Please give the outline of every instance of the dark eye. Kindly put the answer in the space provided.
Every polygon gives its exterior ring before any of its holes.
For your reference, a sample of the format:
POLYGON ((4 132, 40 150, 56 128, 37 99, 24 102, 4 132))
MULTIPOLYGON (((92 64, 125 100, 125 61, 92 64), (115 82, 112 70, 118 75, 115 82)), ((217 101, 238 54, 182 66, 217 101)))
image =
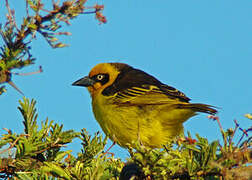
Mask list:
POLYGON ((97 75, 96 79, 100 81, 104 78, 104 75, 100 74, 98 75, 97 75))

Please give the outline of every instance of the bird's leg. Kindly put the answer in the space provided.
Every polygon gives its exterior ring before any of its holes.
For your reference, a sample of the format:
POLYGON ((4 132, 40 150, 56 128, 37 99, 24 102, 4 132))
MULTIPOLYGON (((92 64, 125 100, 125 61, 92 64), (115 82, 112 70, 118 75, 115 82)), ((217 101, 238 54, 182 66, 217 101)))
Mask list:
POLYGON ((138 119, 138 129, 137 136, 137 140, 140 144, 142 147, 143 144, 140 137, 140 123, 138 119))
POLYGON ((137 135, 137 139, 140 143, 140 124, 138 119, 138 128, 137 135))

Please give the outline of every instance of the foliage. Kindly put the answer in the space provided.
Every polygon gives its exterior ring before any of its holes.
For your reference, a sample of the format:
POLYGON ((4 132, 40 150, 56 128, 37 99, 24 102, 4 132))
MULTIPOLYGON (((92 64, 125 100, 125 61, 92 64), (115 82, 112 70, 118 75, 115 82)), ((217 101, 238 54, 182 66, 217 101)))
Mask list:
MULTIPOLYGON (((20 103, 19 110, 23 117, 24 132, 20 134, 13 133, 11 130, 5 129, 7 133, 2 135, 0 142, 0 148, 9 145, 9 147, 0 151, 0 178, 27 179, 50 179, 54 178, 61 179, 120 179, 129 179, 134 177, 136 179, 234 179, 249 179, 252 175, 252 171, 251 160, 252 156, 251 145, 251 137, 248 136, 250 129, 243 130, 235 120, 235 130, 229 129, 225 132, 222 129, 224 146, 218 140, 209 143, 207 139, 196 134, 197 140, 191 138, 190 132, 186 138, 180 138, 161 149, 151 149, 143 146, 137 141, 135 150, 129 146, 130 157, 126 165, 119 159, 114 158, 114 155, 103 151, 108 139, 103 137, 97 132, 92 138, 84 128, 81 132, 76 132, 72 130, 63 130, 63 126, 48 120, 42 121, 40 127, 38 124, 38 115, 35 107, 36 101, 24 98, 20 103), (72 142, 76 138, 80 139, 82 143, 82 150, 75 157, 70 150, 65 150, 66 145, 72 142), (237 144, 233 143, 233 138, 239 129, 243 131, 241 138, 237 144), (6 151, 9 155, 3 155, 6 151)), ((209 117, 215 119, 219 121, 218 117, 209 117)))
POLYGON ((10 130, 6 129, 7 133, 2 135, 0 142, 0 148, 9 143, 9 148, 5 149, 0 152, 2 154, 7 151, 11 153, 6 157, 2 157, 0 160, 0 178, 7 178, 30 179, 46 179, 56 177, 59 179, 94 179, 101 178, 110 179, 118 176, 123 164, 119 159, 116 159, 112 156, 103 152, 104 147, 106 143, 107 138, 103 139, 99 133, 96 133, 92 139, 84 128, 81 133, 70 130, 63 130, 63 126, 47 119, 41 122, 41 127, 39 128, 37 121, 38 115, 35 108, 35 101, 24 98, 23 102, 20 100, 20 107, 18 107, 23 116, 24 133, 18 134, 14 133, 10 130), (82 148, 80 153, 76 157, 71 154, 71 150, 64 150, 65 146, 73 141, 75 138, 79 138, 82 142, 82 148), (14 156, 12 153, 15 151, 14 156))
MULTIPOLYGON (((62 32, 61 29, 64 24, 70 25, 70 21, 76 17, 81 14, 94 14, 100 23, 106 23, 106 18, 102 15, 103 5, 97 5, 97 4, 92 7, 86 7, 84 6, 87 0, 70 0, 63 2, 60 6, 60 1, 55 2, 52 0, 51 10, 44 9, 44 5, 42 0, 26 0, 26 15, 23 19, 22 24, 18 28, 15 17, 15 11, 11 9, 9 5, 8 0, 5 0, 7 12, 7 19, 4 25, 0 23, 0 34, 3 40, 4 44, 0 48, 0 84, 8 83, 21 93, 22 93, 15 85, 12 80, 12 74, 25 75, 38 73, 42 72, 41 66, 38 71, 30 73, 13 73, 12 70, 15 69, 21 69, 27 66, 29 66, 35 63, 35 59, 31 53, 31 43, 34 38, 39 34, 48 42, 51 47, 56 48, 62 48, 68 46, 58 40, 57 36, 68 35, 72 34, 69 32, 62 32)), ((6 91, 5 87, 1 85, 0 90, 0 95, 6 91)))
MULTIPOLYGON (((189 132, 188 134, 188 138, 179 139, 173 144, 164 147, 164 149, 148 149, 138 144, 137 150, 130 149, 131 158, 129 161, 137 165, 138 168, 141 169, 141 173, 137 172, 140 179, 251 179, 252 175, 252 169, 251 162, 252 164, 251 137, 243 141, 242 143, 235 145, 232 139, 227 146, 222 146, 217 140, 209 143, 207 139, 196 134, 197 140, 192 139, 189 132)), ((235 132, 230 133, 230 129, 225 132, 224 131, 225 137, 224 141, 233 138, 235 132)))

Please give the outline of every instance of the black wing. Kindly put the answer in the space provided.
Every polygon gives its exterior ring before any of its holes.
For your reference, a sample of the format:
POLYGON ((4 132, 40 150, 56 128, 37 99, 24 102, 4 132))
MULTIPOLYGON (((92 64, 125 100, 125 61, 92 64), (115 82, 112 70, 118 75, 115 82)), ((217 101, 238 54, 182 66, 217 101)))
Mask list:
POLYGON ((121 70, 120 68, 120 73, 116 79, 113 84, 107 87, 103 90, 102 94, 106 96, 114 96, 117 98, 127 100, 127 98, 132 99, 132 98, 148 94, 158 93, 160 94, 167 95, 161 98, 177 99, 181 101, 182 102, 189 102, 190 100, 185 94, 174 88, 170 86, 166 85, 162 83, 154 77, 148 74, 143 71, 133 68, 130 66, 124 66, 121 70))

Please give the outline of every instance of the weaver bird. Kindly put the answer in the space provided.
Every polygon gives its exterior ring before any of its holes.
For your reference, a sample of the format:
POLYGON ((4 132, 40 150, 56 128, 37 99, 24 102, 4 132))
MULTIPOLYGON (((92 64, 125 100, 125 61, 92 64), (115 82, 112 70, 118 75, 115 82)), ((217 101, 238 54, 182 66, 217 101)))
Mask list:
POLYGON ((92 106, 94 115, 105 134, 113 141, 123 147, 127 147, 127 144, 133 145, 132 143, 139 140, 145 146, 153 148, 159 148, 171 141, 175 137, 183 133, 183 122, 200 112, 211 114, 217 113, 217 111, 210 105, 196 103, 189 103, 190 99, 183 93, 172 87, 162 83, 154 77, 141 70, 132 67, 123 63, 102 63, 97 65, 90 71, 89 75, 76 81, 71 85, 78 86, 83 86, 87 88, 92 98, 92 106))

